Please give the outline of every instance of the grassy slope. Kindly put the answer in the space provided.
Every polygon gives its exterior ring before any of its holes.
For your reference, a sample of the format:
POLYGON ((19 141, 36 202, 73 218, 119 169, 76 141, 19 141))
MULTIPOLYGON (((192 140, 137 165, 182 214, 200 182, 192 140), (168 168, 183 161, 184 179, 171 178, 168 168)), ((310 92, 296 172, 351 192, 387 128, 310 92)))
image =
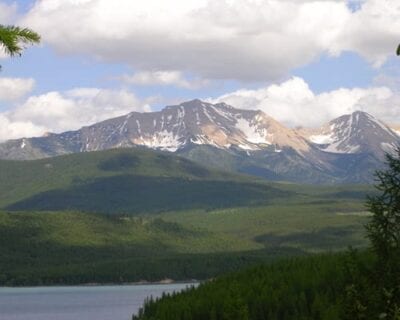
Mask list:
POLYGON ((219 172, 206 169, 184 159, 163 153, 138 149, 120 149, 106 151, 75 154, 33 161, 10 161, 0 160, 0 206, 5 206, 38 193, 56 189, 67 188, 72 185, 81 183, 94 178, 109 177, 123 174, 138 175, 153 177, 198 178, 206 178, 223 179, 230 176, 219 172))
POLYGON ((0 242, 2 246, 0 253, 0 283, 17 284, 108 282, 171 279, 202 279, 211 277, 249 265, 273 260, 280 257, 335 250, 344 250, 348 245, 359 246, 365 245, 362 226, 366 221, 366 217, 352 212, 342 213, 347 209, 355 210, 355 205, 341 207, 339 212, 326 212, 323 206, 316 205, 302 206, 289 205, 285 206, 269 206, 254 208, 235 208, 222 210, 179 212, 140 217, 61 212, 35 213, 0 213, 0 242))
POLYGON ((354 205, 349 206, 355 211, 349 211, 350 207, 338 205, 337 211, 326 211, 327 206, 313 205, 300 205, 277 205, 252 208, 235 208, 202 213, 198 212, 175 213, 163 216, 165 220, 178 223, 187 228, 204 228, 216 234, 224 234, 253 244, 254 249, 260 248, 285 247, 297 248, 307 252, 319 252, 329 250, 341 250, 350 245, 355 246, 361 246, 365 244, 363 226, 368 219, 361 210, 354 205))
POLYGON ((94 282, 126 282, 144 280, 154 281, 166 278, 178 279, 205 278, 213 277, 223 272, 235 270, 246 265, 268 261, 278 256, 298 253, 294 250, 284 250, 254 251, 254 243, 222 233, 215 233, 206 229, 181 227, 178 223, 167 222, 159 218, 145 217, 108 216, 83 213, 59 212, 4 213, 0 214, 0 285, 27 285, 61 283, 68 284, 94 282))
POLYGON ((173 210, 186 210, 196 208, 211 209, 238 206, 258 205, 268 203, 271 199, 290 196, 289 192, 263 183, 255 183, 247 177, 220 172, 202 167, 188 160, 164 153, 134 149, 136 150, 115 150, 72 155, 30 162, 12 161, 0 161, 0 207, 15 211, 55 211, 72 210, 107 213, 124 213, 137 214, 147 212, 154 213, 173 210))
POLYGON ((246 177, 210 170, 175 156, 151 151, 131 149, 79 154, 28 162, 0 161, 0 206, 22 211, 0 212, 0 283, 19 284, 136 281, 141 279, 158 280, 167 277, 177 279, 206 278, 250 264, 270 260, 279 256, 343 249, 348 245, 363 245, 361 225, 367 220, 362 214, 364 197, 369 188, 360 186, 315 187, 284 183, 255 182, 246 177), (80 211, 109 213, 103 216, 80 211))

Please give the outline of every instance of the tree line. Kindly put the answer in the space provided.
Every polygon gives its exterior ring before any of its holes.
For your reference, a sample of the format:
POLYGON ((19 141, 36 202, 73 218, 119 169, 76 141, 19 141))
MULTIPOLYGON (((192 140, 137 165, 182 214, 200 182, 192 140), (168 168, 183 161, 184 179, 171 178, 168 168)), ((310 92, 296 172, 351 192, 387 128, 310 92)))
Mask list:
POLYGON ((221 277, 180 293, 169 294, 157 299, 148 299, 133 320, 248 320, 291 320, 295 319, 320 320, 366 320, 373 319, 400 320, 400 148, 395 155, 387 155, 387 169, 376 173, 376 195, 368 198, 366 205, 373 215, 366 228, 370 244, 369 249, 362 252, 351 250, 346 253, 297 258, 272 264, 255 267, 221 277))

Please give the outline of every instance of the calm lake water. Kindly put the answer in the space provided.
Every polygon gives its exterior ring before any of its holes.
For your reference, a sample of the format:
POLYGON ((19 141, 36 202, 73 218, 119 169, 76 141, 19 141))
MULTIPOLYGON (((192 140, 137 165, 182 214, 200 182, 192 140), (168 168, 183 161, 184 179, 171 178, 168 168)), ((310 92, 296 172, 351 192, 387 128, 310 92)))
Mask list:
POLYGON ((78 287, 47 287, 25 288, 0 288, 0 320, 130 320, 133 313, 136 313, 142 305, 145 298, 151 296, 155 297, 159 296, 164 292, 168 292, 179 291, 191 285, 185 284, 171 284, 167 285, 141 285, 78 287))

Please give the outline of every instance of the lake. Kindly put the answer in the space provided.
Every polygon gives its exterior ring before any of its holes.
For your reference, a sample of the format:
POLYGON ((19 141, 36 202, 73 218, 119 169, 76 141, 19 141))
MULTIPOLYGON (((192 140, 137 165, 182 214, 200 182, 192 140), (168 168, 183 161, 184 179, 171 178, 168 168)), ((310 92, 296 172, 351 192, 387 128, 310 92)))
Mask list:
POLYGON ((166 285, 136 285, 114 286, 88 286, 66 287, 46 287, 24 288, 0 288, 0 320, 130 320, 133 313, 136 313, 142 305, 145 298, 151 296, 156 297, 160 296, 163 292, 172 292, 181 290, 193 284, 170 284, 166 285))

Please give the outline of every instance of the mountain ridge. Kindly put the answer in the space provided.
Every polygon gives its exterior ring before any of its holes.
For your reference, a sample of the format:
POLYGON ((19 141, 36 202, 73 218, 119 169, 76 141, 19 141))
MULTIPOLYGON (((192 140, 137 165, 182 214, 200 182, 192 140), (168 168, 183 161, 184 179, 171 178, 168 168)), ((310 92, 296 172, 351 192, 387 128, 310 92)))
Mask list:
POLYGON ((0 159, 27 160, 37 159, 72 153, 86 152, 119 148, 135 148, 140 147, 172 152, 202 163, 218 167, 222 157, 228 162, 221 167, 274 180, 285 180, 312 183, 355 183, 371 181, 373 171, 380 168, 385 152, 393 152, 400 142, 400 136, 385 124, 367 113, 359 111, 336 118, 320 128, 314 129, 292 129, 286 127, 262 111, 238 109, 224 103, 213 104, 196 99, 176 105, 166 107, 160 111, 144 113, 132 112, 123 116, 106 120, 77 130, 57 134, 49 133, 42 137, 11 140, 0 144, 0 159), (361 163, 360 167, 356 167, 355 163, 361 163))

